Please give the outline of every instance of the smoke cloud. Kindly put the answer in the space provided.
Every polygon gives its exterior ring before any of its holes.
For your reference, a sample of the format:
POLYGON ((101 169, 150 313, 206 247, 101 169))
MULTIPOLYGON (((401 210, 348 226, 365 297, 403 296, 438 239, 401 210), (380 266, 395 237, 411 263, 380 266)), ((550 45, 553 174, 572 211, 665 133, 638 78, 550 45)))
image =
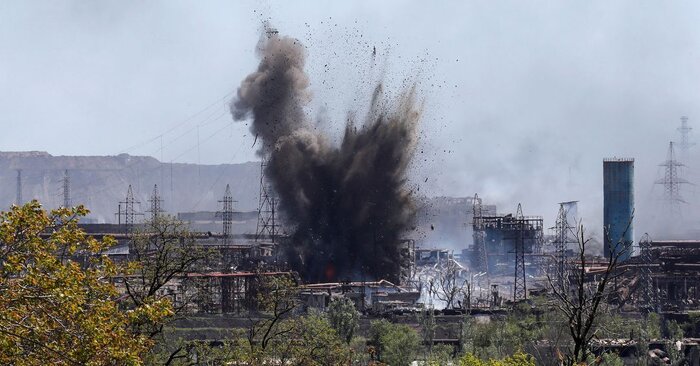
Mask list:
POLYGON ((285 246, 288 262, 306 281, 381 279, 397 280, 402 258, 400 240, 412 223, 416 208, 405 177, 417 144, 417 126, 423 106, 416 102, 415 88, 407 88, 396 98, 388 100, 380 83, 374 90, 370 106, 363 120, 357 120, 355 111, 350 112, 340 144, 332 144, 329 138, 316 130, 303 110, 310 100, 309 80, 304 70, 306 53, 298 40, 280 36, 268 29, 261 38, 257 50, 260 62, 257 70, 244 79, 231 105, 231 111, 235 120, 253 118, 251 130, 262 143, 259 154, 268 159, 265 173, 278 196, 280 209, 292 228, 291 240, 285 246))

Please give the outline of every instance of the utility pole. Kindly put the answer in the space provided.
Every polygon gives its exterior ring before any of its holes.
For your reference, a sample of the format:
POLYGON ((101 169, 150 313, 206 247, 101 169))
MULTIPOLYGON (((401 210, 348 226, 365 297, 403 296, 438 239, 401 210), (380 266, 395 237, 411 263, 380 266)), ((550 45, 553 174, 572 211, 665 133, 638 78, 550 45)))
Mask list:
POLYGON ((676 159, 673 142, 669 142, 669 147, 666 161, 659 165, 665 167, 664 177, 654 182, 664 186, 664 199, 669 211, 671 218, 678 219, 681 217, 681 209, 680 204, 685 202, 680 194, 680 188, 681 184, 688 184, 689 182, 679 176, 679 168, 686 166, 676 159))
POLYGON ((651 267, 654 262, 651 251, 651 240, 648 234, 646 232, 639 241, 640 255, 642 261, 642 265, 640 273, 640 284, 639 291, 640 297, 639 299, 641 307, 645 308, 651 311, 658 311, 657 304, 656 290, 653 285, 652 272, 651 267))
POLYGON ((565 281, 566 273, 566 253, 569 243, 573 242, 570 235, 573 231, 573 228, 569 222, 569 216, 570 208, 578 202, 576 201, 571 201, 567 202, 561 202, 555 225, 554 251, 555 253, 555 277, 561 287, 565 281))
POLYGON ((681 139, 680 140, 679 145, 681 153, 681 159, 688 159, 688 152, 690 148, 696 144, 690 142, 689 134, 692 130, 692 128, 688 126, 688 117, 682 115, 681 120, 681 126, 677 128, 680 134, 681 139))
POLYGON ((62 180, 63 186, 63 207, 65 208, 69 208, 73 205, 71 204, 70 191, 70 179, 68 170, 64 170, 64 176, 62 180))
POLYGON ((278 224, 276 221, 276 212, 277 200, 271 186, 269 186, 265 178, 266 158, 261 159, 260 182, 259 203, 258 212, 258 219, 255 239, 256 243, 266 236, 274 243, 278 234, 278 224))
POLYGON ((513 300, 516 301, 522 299, 527 299, 527 293, 526 280, 524 255, 525 253, 525 237, 526 222, 522 212, 521 204, 519 202, 517 209, 515 219, 515 228, 516 232, 515 239, 515 262, 514 281, 513 300))
POLYGON ((481 198, 475 193, 472 203, 473 216, 472 217, 473 241, 473 246, 477 259, 477 267, 480 272, 488 272, 488 261, 485 240, 485 234, 482 221, 483 210, 481 198))
POLYGON ((23 202, 22 197, 22 171, 21 169, 17 169, 16 186, 16 205, 21 206, 23 202))
POLYGON ((162 207, 162 203, 163 201, 159 195, 158 188, 157 184, 154 184, 153 192, 149 200, 150 205, 150 209, 148 211, 151 215, 151 220, 154 224, 162 212, 163 212, 162 207))
POLYGON ((228 183, 226 186, 225 193, 223 199, 219 201, 223 205, 221 213, 223 228, 222 232, 224 237, 224 243, 229 244, 232 231, 233 205, 234 201, 230 190, 230 186, 228 183))
POLYGON ((130 236, 133 234, 135 221, 135 216, 143 214, 135 212, 135 204, 141 204, 137 201, 134 198, 131 185, 128 186, 127 194, 125 200, 119 202, 119 208, 118 215, 120 215, 119 223, 121 224, 121 215, 124 215, 124 220, 125 230, 126 234, 130 236), (122 212, 122 207, 125 209, 122 212))

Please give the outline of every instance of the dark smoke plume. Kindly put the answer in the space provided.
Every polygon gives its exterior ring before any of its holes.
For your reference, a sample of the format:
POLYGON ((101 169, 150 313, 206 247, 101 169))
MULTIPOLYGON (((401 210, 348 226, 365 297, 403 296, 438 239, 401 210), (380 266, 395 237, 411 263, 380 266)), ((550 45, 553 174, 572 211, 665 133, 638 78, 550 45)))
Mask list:
POLYGON ((394 100, 385 102, 381 84, 376 87, 365 120, 358 123, 350 114, 340 146, 333 146, 326 137, 315 131, 303 109, 310 99, 308 76, 304 73, 305 53, 300 41, 267 31, 258 45, 259 67, 242 82, 231 108, 235 120, 253 117, 252 132, 263 141, 259 153, 269 159, 265 173, 279 197, 280 209, 294 229, 286 249, 289 263, 306 281, 381 279, 397 280, 401 264, 401 237, 412 223, 415 209, 411 195, 406 186, 406 174, 417 140, 416 128, 422 109, 416 102, 413 87, 394 100))

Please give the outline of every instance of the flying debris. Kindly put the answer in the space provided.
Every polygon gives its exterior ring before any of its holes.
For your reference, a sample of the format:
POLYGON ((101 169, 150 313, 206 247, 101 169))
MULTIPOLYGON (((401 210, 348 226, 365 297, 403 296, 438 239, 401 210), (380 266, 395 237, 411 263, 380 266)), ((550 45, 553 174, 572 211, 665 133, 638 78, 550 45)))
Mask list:
POLYGON ((396 282, 401 264, 401 235, 411 227, 416 206, 406 185, 406 174, 417 143, 417 126, 423 106, 416 102, 415 87, 406 88, 396 99, 387 101, 381 83, 374 88, 371 105, 362 124, 351 118, 346 124, 343 138, 339 145, 333 145, 328 137, 315 130, 303 110, 310 100, 309 79, 304 70, 306 55, 303 45, 296 39, 279 36, 277 32, 267 29, 256 48, 260 61, 258 68, 243 80, 230 107, 235 121, 252 117, 251 132, 263 140, 258 154, 269 159, 265 173, 279 197, 280 210, 293 227, 290 243, 286 246, 288 262, 308 281, 323 281, 345 279, 386 279, 396 282))

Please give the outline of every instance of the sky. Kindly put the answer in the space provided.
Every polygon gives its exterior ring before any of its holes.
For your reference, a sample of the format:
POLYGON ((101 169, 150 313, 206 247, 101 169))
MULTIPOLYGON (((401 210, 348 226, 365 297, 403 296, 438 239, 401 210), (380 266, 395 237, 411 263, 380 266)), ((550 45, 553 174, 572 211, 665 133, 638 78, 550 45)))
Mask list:
MULTIPOLYGON (((559 202, 577 200, 582 221, 597 228, 602 224, 602 159, 609 157, 635 157, 636 236, 652 230, 663 236, 664 216, 659 204, 662 190, 653 184, 663 173, 658 164, 665 160, 669 141, 678 139, 680 116, 688 116, 691 127, 700 125, 700 3, 692 1, 655 2, 651 1, 461 1, 432 3, 423 1, 220 1, 2 1, 0 5, 0 151, 44 150, 54 155, 150 155, 163 161, 215 164, 256 160, 255 149, 246 123, 232 122, 227 106, 241 80, 257 66, 255 47, 264 21, 282 33, 299 39, 308 48, 307 68, 314 98, 307 113, 328 115, 333 122, 318 127, 337 137, 348 112, 362 112, 374 84, 384 82, 390 92, 414 81, 425 106, 420 145, 409 181, 425 195, 480 196, 503 212, 513 211, 520 202, 526 215, 543 215, 547 226, 552 226, 559 202)), ((684 223, 694 227, 700 213, 695 185, 685 186, 684 223)), ((700 182, 697 145, 684 156, 686 178, 700 182)))

